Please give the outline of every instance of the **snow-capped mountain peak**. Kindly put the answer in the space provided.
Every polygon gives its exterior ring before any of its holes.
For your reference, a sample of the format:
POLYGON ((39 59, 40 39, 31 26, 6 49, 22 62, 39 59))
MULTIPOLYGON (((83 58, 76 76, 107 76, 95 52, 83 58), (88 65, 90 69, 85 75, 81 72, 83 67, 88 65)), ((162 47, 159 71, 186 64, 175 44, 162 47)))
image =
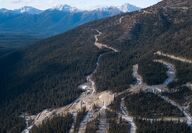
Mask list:
POLYGON ((126 12, 131 12, 139 10, 140 8, 137 7, 128 3, 125 4, 118 7, 117 8, 121 11, 125 13, 126 12))
POLYGON ((128 3, 124 4, 120 6, 105 6, 95 7, 95 10, 104 11, 117 11, 118 10, 120 12, 126 13, 127 12, 131 12, 135 11, 140 10, 140 8, 135 6, 128 3))
POLYGON ((67 11, 74 12, 74 11, 78 11, 79 9, 78 8, 67 5, 58 5, 51 10, 67 11))
MULTIPOLYGON (((108 12, 106 11, 115 12, 130 12, 138 10, 139 10, 141 9, 133 5, 126 3, 128 4, 126 4, 119 6, 98 6, 91 9, 79 9, 75 7, 73 7, 69 5, 58 5, 55 7, 48 9, 46 10, 52 11, 54 10, 68 12, 75 12, 82 11, 80 12, 87 11, 96 11, 94 10, 100 11, 104 11, 108 12)), ((3 9, 5 8, 0 9, 1 14, 2 13, 11 12, 21 14, 25 13, 30 14, 38 14, 44 12, 44 10, 40 10, 30 6, 24 6, 24 7, 17 9, 13 10, 3 9)))
POLYGON ((19 13, 23 13, 34 14, 38 14, 42 12, 42 11, 33 7, 27 6, 25 6, 23 7, 19 9, 17 9, 13 10, 19 13))

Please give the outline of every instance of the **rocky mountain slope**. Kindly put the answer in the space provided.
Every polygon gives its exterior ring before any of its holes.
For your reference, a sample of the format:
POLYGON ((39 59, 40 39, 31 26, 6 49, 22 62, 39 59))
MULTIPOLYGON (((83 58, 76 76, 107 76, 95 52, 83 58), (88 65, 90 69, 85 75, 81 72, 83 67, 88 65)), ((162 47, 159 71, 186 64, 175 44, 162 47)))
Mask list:
POLYGON ((26 132, 31 131, 32 133, 49 132, 53 131, 58 132, 65 128, 65 132, 108 132, 112 133, 118 131, 136 133, 150 133, 154 132, 161 133, 179 132, 190 133, 192 120, 192 105, 191 101, 192 95, 192 63, 192 45, 191 47, 192 40, 191 36, 192 32, 192 9, 190 0, 165 0, 153 6, 136 12, 116 16, 84 25, 60 35, 46 39, 28 48, 12 53, 0 58, 0 73, 1 77, 0 84, 0 132, 26 132), (67 124, 61 125, 62 122, 67 124), (50 125, 54 122, 54 126, 50 125))

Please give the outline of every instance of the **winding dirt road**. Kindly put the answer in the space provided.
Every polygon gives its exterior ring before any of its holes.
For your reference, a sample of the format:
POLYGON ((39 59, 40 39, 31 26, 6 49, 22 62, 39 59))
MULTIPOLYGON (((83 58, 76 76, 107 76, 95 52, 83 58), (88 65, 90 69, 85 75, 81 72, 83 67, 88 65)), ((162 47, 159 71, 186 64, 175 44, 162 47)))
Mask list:
POLYGON ((168 70, 167 73, 168 78, 164 81, 164 84, 167 85, 174 81, 174 80, 176 76, 176 70, 174 65, 165 61, 161 60, 154 60, 154 62, 157 62, 162 64, 166 66, 168 70))
POLYGON ((162 51, 158 51, 153 54, 157 55, 169 58, 175 60, 185 63, 189 63, 192 64, 192 60, 182 57, 180 57, 173 55, 161 52, 162 51))
POLYGON ((134 118, 131 116, 129 114, 125 105, 125 100, 124 102, 125 98, 122 98, 121 101, 120 107, 121 113, 122 117, 121 115, 122 119, 123 119, 128 122, 131 126, 130 133, 136 133, 136 128, 137 130, 136 124, 134 122, 134 118))
POLYGON ((107 120, 106 113, 106 108, 104 107, 102 108, 101 108, 99 116, 99 120, 98 131, 97 129, 96 133, 108 133, 109 125, 109 124, 107 120))
MULTIPOLYGON (((147 88, 151 90, 146 90, 149 91, 153 93, 161 98, 168 103, 169 103, 177 108, 184 114, 185 118, 186 121, 189 126, 192 126, 192 117, 188 110, 169 98, 165 96, 162 96, 161 91, 162 89, 157 86, 147 86, 143 84, 142 88, 147 88)), ((167 73, 168 78, 165 80, 164 85, 162 85, 163 86, 166 85, 167 85, 172 82, 173 82, 176 76, 175 77, 176 73, 176 70, 173 64, 166 62, 162 60, 154 60, 154 62, 158 62, 161 63, 166 66, 168 70, 167 73)), ((140 82, 140 78, 138 78, 143 76, 139 75, 138 77, 138 72, 135 72, 137 76, 137 78, 135 79, 139 80, 138 83, 140 82)), ((143 90, 146 91, 145 89, 143 90)), ((175 118, 178 119, 180 118, 175 118)), ((159 85, 160 87, 161 85, 159 85)), ((173 117, 172 119, 174 119, 173 117)))
MULTIPOLYGON (((187 121, 187 123, 190 127, 192 124, 192 117, 188 110, 187 111, 185 107, 183 107, 174 101, 169 98, 165 96, 160 95, 162 94, 156 94, 167 102, 176 107, 183 113, 187 121)), ((167 73, 168 78, 165 80, 164 84, 168 85, 169 83, 173 82, 176 76, 176 70, 173 64, 166 62, 162 60, 155 60, 160 63, 161 63, 166 66, 168 70, 167 73)))
MULTIPOLYGON (((28 133, 34 125, 38 126, 42 124, 43 121, 53 118, 56 115, 65 116, 67 113, 76 114, 76 112, 80 111, 84 106, 88 112, 86 116, 82 122, 81 121, 80 126, 79 133, 84 133, 86 128, 87 123, 91 121, 92 119, 96 117, 92 117, 98 115, 100 111, 99 112, 95 112, 93 109, 93 108, 96 104, 97 106, 102 108, 103 111, 101 112, 105 112, 105 108, 102 107, 106 107, 113 102, 114 98, 114 94, 110 92, 106 92, 106 91, 99 93, 96 92, 97 89, 96 88, 95 82, 93 79, 94 74, 96 73, 99 67, 99 63, 102 58, 103 57, 108 54, 114 52, 118 52, 118 50, 114 48, 98 42, 98 36, 99 38, 102 34, 103 33, 98 30, 95 30, 99 33, 95 35, 95 41, 94 45, 98 47, 99 49, 106 48, 110 50, 112 50, 111 51, 103 53, 99 55, 96 64, 96 66, 92 73, 86 77, 87 82, 82 84, 78 87, 83 90, 85 90, 84 91, 78 99, 77 99, 72 103, 66 106, 60 108, 54 109, 48 109, 44 110, 31 119, 30 120, 30 121, 34 121, 30 124, 27 124, 27 126, 25 130, 21 133, 28 133)), ((107 124, 104 116, 107 116, 102 113, 103 114, 100 121, 101 121, 101 125, 103 125, 107 124)), ((73 130, 74 122, 73 124, 70 131, 71 132, 73 132, 74 128, 73 130)), ((101 133, 102 129, 100 126, 100 131, 101 133)), ((27 118, 25 122, 29 121, 27 118)))
POLYGON ((132 73, 133 76, 136 80, 136 84, 134 85, 139 85, 143 84, 143 80, 142 76, 138 73, 139 65, 137 64, 133 66, 133 75, 132 73))
POLYGON ((99 38, 97 37, 100 37, 103 33, 98 30, 96 30, 98 34, 96 35, 95 36, 95 46, 99 48, 99 49, 106 48, 111 50, 115 52, 120 52, 118 50, 112 47, 105 44, 101 43, 98 42, 99 38))
MULTIPOLYGON (((110 51, 100 54, 97 59, 96 66, 92 73, 86 77, 86 82, 82 84, 77 87, 85 91, 74 101, 74 102, 66 106, 60 108, 52 109, 46 109, 36 115, 24 117, 26 121, 26 129, 21 133, 29 133, 34 125, 39 126, 43 122, 56 116, 64 116, 68 113, 73 114, 74 121, 70 130, 70 133, 74 133, 74 127, 76 119, 77 112, 78 112, 85 108, 88 113, 80 124, 79 133, 85 133, 86 129, 88 123, 95 119, 100 115, 99 119, 99 123, 97 133, 106 133, 109 127, 109 124, 106 117, 106 110, 109 105, 114 101, 114 96, 115 94, 109 91, 97 92, 96 84, 93 77, 96 74, 100 64, 101 59, 105 57, 105 55, 113 53, 120 52, 117 49, 107 45, 99 42, 99 38, 104 34, 102 32, 96 29, 97 34, 93 36, 96 38, 94 44, 97 48, 101 49, 105 48, 110 50, 110 51), (96 105, 99 109, 97 110, 93 109, 96 105)), ((187 123, 190 125, 192 124, 192 118, 190 114, 186 109, 167 97, 161 95, 162 90, 170 83, 174 81, 175 77, 176 70, 174 66, 170 63, 166 62, 162 60, 154 60, 154 62, 158 62, 164 64, 168 69, 167 74, 168 78, 166 79, 164 83, 161 87, 157 86, 149 86, 145 83, 143 83, 143 77, 138 73, 139 65, 137 64, 133 66, 133 71, 132 76, 136 79, 137 83, 129 88, 129 89, 119 93, 116 96, 130 92, 139 93, 140 90, 149 91, 145 89, 148 88, 151 92, 160 97, 167 102, 178 108, 184 115, 187 123)), ((131 125, 131 133, 136 133, 137 128, 134 122, 134 117, 130 116, 125 105, 125 97, 121 99, 120 107, 120 111, 119 115, 131 125)), ((187 63, 192 63, 192 61, 187 59, 166 54, 158 51, 156 54, 167 57, 187 63)), ((118 20, 121 25, 123 17, 118 20)))

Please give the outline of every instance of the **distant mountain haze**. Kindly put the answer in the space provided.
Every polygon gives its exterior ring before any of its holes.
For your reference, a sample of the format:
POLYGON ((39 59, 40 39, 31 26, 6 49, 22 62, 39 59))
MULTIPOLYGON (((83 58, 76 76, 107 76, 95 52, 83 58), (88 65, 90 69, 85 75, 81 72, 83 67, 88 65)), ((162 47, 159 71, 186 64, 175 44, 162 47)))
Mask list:
POLYGON ((61 5, 54 8, 48 9, 44 11, 31 7, 27 7, 27 6, 19 9, 11 10, 4 9, 0 9, 0 29, 1 33, 19 33, 36 34, 44 36, 50 36, 61 33, 78 26, 85 23, 103 18, 116 15, 121 13, 124 12, 130 12, 135 11, 141 9, 137 7, 129 4, 126 4, 119 7, 101 7, 97 9, 86 11, 88 10, 80 10, 74 7, 72 7, 68 5, 61 5))

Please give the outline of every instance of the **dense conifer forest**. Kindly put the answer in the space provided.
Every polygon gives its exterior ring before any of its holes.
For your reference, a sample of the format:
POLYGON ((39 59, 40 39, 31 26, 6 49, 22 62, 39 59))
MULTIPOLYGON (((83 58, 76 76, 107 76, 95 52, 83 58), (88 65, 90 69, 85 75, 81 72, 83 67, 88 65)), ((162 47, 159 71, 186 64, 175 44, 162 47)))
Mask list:
POLYGON ((161 84, 167 79, 167 75, 166 74, 167 68, 163 65, 159 63, 155 63, 151 61, 150 62, 148 61, 143 61, 139 64, 140 68, 139 66, 139 71, 140 73, 143 77, 144 82, 148 84, 149 85, 156 85, 161 84))
POLYGON ((156 121, 151 121, 153 122, 142 120, 136 120, 136 123, 138 128, 137 132, 140 133, 191 133, 191 131, 190 127, 188 127, 185 123, 177 122, 172 122, 156 121))
POLYGON ((48 120, 45 122, 39 127, 33 127, 31 131, 31 133, 65 133, 69 132, 70 129, 73 121, 72 116, 73 115, 68 114, 70 115, 67 115, 64 117, 59 116, 57 117, 52 118, 54 119, 48 120))
POLYGON ((121 118, 118 118, 118 115, 114 112, 109 112, 108 110, 107 115, 109 123, 109 132, 112 133, 118 133, 116 132, 120 133, 129 132, 130 128, 128 123, 121 118))
MULTIPOLYGON (((119 53, 111 53, 102 58, 97 73, 93 76, 97 87, 97 91, 110 90, 114 92, 119 92, 129 88, 131 84, 135 84, 135 80, 132 75, 133 69, 133 65, 139 64, 139 72, 144 77, 144 81, 150 84, 158 84, 163 82, 166 77, 166 68, 160 64, 151 62, 155 59, 160 57, 153 54, 158 50, 183 57, 192 58, 192 38, 192 24, 192 8, 189 8, 186 12, 179 9, 164 8, 161 3, 153 7, 146 9, 149 13, 136 12, 125 14, 102 20, 87 24, 63 34, 52 37, 41 41, 29 47, 12 52, 0 58, 0 73, 1 77, 0 82, 0 133, 17 133, 22 131, 25 127, 25 121, 19 116, 23 113, 28 113, 32 115, 36 114, 45 109, 51 108, 55 108, 67 105, 76 99, 83 92, 77 87, 81 84, 85 82, 86 78, 95 68, 98 56, 102 53, 108 50, 99 50, 94 44, 96 31, 93 29, 98 29, 103 32, 103 36, 99 38, 99 41, 114 47, 120 51, 119 53), (124 15, 122 25, 118 24, 119 18, 124 15)), ((135 116, 139 115, 146 117, 179 116, 184 115, 176 108, 150 93, 142 93, 127 96, 125 101, 128 111, 135 116)), ((183 63, 169 59, 162 58, 169 61, 175 65, 177 71, 176 75, 177 79, 168 86, 170 90, 182 89, 178 93, 164 94, 174 99, 183 101, 185 96, 191 95, 191 90, 180 87, 192 81, 192 64, 183 63)), ((189 133, 189 130, 185 123, 165 122, 154 122, 152 123, 139 120, 136 120, 139 133, 152 133, 158 131, 161 133, 189 133)), ((37 127, 33 133, 38 133, 42 131, 51 132, 52 129, 49 130, 49 126, 56 132, 61 130, 68 131, 73 120, 71 115, 68 115, 67 118, 56 117, 55 119, 48 121, 41 127, 37 127), (50 124, 54 122, 55 126, 50 124)), ((124 121, 121 125, 114 124, 113 119, 109 131, 117 131, 125 127, 124 121)), ((92 131, 96 129, 96 126, 91 129, 91 124, 87 130, 92 131)), ((82 120, 82 117, 80 113, 77 119, 82 120)), ((190 110, 192 110, 192 104, 190 104, 190 110)), ((92 123, 97 123, 97 121, 93 121, 92 123)), ((184 6, 191 6, 189 4, 184 6)))
POLYGON ((180 112, 181 111, 172 105, 166 102, 152 93, 146 93, 140 92, 142 93, 127 96, 125 103, 129 111, 132 115, 137 117, 138 116, 149 118, 156 118, 176 116, 181 117, 184 115, 180 112))

